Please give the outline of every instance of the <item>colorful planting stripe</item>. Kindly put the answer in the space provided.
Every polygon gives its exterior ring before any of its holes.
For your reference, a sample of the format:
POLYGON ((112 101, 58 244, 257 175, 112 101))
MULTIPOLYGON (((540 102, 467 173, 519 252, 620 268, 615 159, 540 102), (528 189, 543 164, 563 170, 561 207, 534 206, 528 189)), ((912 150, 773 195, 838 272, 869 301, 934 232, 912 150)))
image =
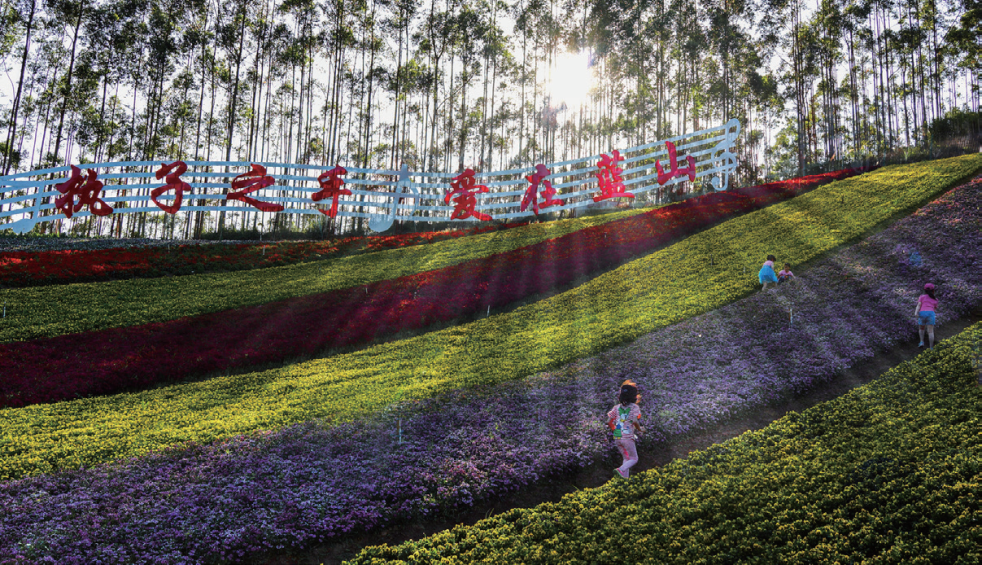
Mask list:
POLYGON ((162 382, 174 382, 213 372, 278 362, 301 356, 312 356, 331 348, 359 346, 380 338, 497 309, 607 269, 695 231, 756 208, 756 202, 747 196, 719 193, 576 232, 508 252, 423 273, 347 289, 172 321, 0 345, 0 358, 5 359, 4 378, 0 385, 0 407, 15 407, 139 389, 162 382))
POLYGON ((215 273, 163 278, 122 280, 109 282, 8 289, 3 292, 8 314, 0 320, 0 343, 173 320, 184 317, 250 306, 357 286, 441 268, 466 261, 516 249, 592 226, 643 213, 643 209, 617 212, 607 215, 563 220, 443 241, 424 246, 414 246, 315 262, 229 273, 215 273))
POLYGON ((911 311, 923 279, 938 283, 942 324, 982 302, 982 269, 964 259, 968 250, 982 247, 982 182, 956 190, 879 233, 798 272, 799 280, 774 292, 760 293, 554 372, 494 386, 468 388, 372 414, 336 428, 311 422, 206 446, 191 445, 119 464, 28 479, 0 486, 0 546, 33 558, 43 550, 65 561, 96 562, 114 557, 127 562, 211 562, 273 548, 299 547, 352 531, 364 531, 398 520, 409 520, 506 492, 596 460, 611 449, 603 419, 625 375, 635 379, 643 393, 643 411, 649 432, 639 449, 649 449, 652 441, 684 434, 820 382, 900 341, 911 339, 916 329, 911 311), (799 312, 792 323, 787 317, 789 305, 799 312), (921 255, 920 265, 910 264, 913 250, 921 255), (114 516, 112 521, 93 521, 90 516, 114 516))
POLYGON ((166 322, 111 329, 0 345, 0 357, 5 360, 4 378, 0 385, 0 407, 15 407, 139 389, 162 382, 174 382, 213 372, 256 366, 322 353, 326 350, 363 345, 380 338, 497 309, 614 266, 706 226, 792 196, 835 178, 854 174, 847 170, 746 189, 754 194, 753 199, 742 194, 718 193, 692 199, 485 258, 472 260, 434 271, 373 283, 362 288, 347 289, 166 322))
POLYGON ((577 491, 554 503, 507 511, 471 526, 462 525, 427 538, 391 547, 369 547, 348 563, 355 565, 411 563, 590 563, 597 562, 686 564, 700 562, 820 563, 976 563, 982 560, 978 504, 982 489, 979 470, 982 448, 978 415, 982 409, 982 398, 971 359, 982 335, 982 323, 890 371, 872 383, 799 414, 794 412, 760 431, 754 431, 626 480, 616 480, 601 488, 577 491))
POLYGON ((301 241, 237 243, 205 243, 132 248, 122 247, 93 250, 28 251, 0 252, 0 285, 7 287, 22 287, 102 281, 135 278, 149 278, 256 269, 333 258, 360 253, 413 246, 518 227, 526 224, 506 224, 478 227, 466 230, 412 233, 384 236, 355 236, 323 241, 301 241))
POLYGON ((868 175, 833 183, 798 198, 731 220, 605 274, 570 291, 502 315, 355 352, 263 372, 224 377, 141 392, 0 411, 0 480, 104 462, 149 452, 186 441, 210 442, 258 430, 275 429, 318 417, 333 424, 376 411, 396 399, 419 399, 457 388, 508 381, 602 351, 656 329, 722 306, 758 288, 753 272, 768 252, 797 264, 849 242, 955 185, 982 167, 982 156, 971 156, 883 169, 868 175))
MULTIPOLYGON (((506 224, 484 225, 465 230, 348 237, 323 241, 258 242, 243 244, 206 243, 134 248, 116 248, 92 250, 32 251, 16 251, 0 252, 0 287, 21 287, 114 280, 132 278, 148 278, 255 269, 324 259, 364 252, 371 252, 431 243, 527 225, 527 223, 506 224)), ((861 173, 865 169, 844 169, 837 171, 770 183, 749 188, 734 189, 729 192, 751 196, 759 202, 772 202, 775 196, 795 194, 822 184, 861 173)), ((624 216, 608 216, 612 221, 624 216)))

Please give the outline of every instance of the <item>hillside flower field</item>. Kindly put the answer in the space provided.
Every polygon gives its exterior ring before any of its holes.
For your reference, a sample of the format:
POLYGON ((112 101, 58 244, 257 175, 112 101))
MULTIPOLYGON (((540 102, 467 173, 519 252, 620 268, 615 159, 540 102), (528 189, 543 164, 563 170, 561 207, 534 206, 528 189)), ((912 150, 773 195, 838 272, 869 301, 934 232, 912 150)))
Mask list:
POLYGON ((372 413, 398 399, 414 400, 466 386, 489 385, 519 378, 599 352, 668 325, 711 310, 748 294, 755 286, 754 276, 745 272, 749 264, 755 270, 763 256, 770 252, 798 264, 871 232, 876 226, 947 190, 979 169, 982 158, 970 156, 891 168, 831 184, 788 201, 736 218, 609 272, 570 291, 502 315, 351 353, 262 372, 224 377, 127 394, 0 410, 0 477, 4 480, 107 462, 158 450, 188 441, 207 443, 320 418, 326 423, 344 423, 361 414, 372 413))
MULTIPOLYGON (((348 255, 427 244, 528 225, 524 223, 482 224, 468 229, 365 236, 352 236, 326 241, 185 244, 148 247, 113 247, 91 250, 72 249, 48 251, 4 251, 0 257, 0 285, 8 288, 183 275, 255 269, 314 261, 348 255)), ((823 184, 864 172, 862 168, 836 171, 770 183, 731 191, 751 197, 762 205, 773 203, 823 184)), ((599 216, 600 221, 615 221, 643 210, 599 216)))
POLYGON ((584 563, 607 562, 684 564, 702 562, 817 563, 869 562, 886 564, 937 563, 966 565, 982 561, 978 501, 981 494, 982 437, 979 433, 982 399, 973 362, 982 333, 982 323, 886 373, 876 381, 800 413, 792 413, 760 431, 753 431, 635 477, 567 495, 560 502, 507 511, 471 526, 461 525, 427 538, 393 547, 370 547, 348 563, 362 565, 430 562, 449 563, 584 563))
MULTIPOLYGON (((463 505, 534 482, 603 457, 610 449, 601 417, 613 401, 612 392, 626 375, 637 381, 643 394, 648 443, 678 437, 823 381, 899 341, 911 339, 917 330, 910 312, 924 280, 939 285, 939 324, 982 304, 982 258, 974 253, 982 247, 982 179, 955 189, 880 232, 814 263, 793 282, 640 337, 631 343, 527 379, 463 389, 390 407, 336 426, 314 421, 207 445, 190 444, 117 464, 14 481, 0 487, 0 507, 8 517, 0 526, 0 547, 41 548, 85 562, 122 556, 125 560, 219 560, 274 548, 291 547, 463 505), (113 512, 113 521, 94 523, 87 517, 113 512), (221 531, 221 536, 192 534, 221 531), (915 250, 922 260, 911 263, 915 250)), ((372 549, 364 555, 391 557, 405 554, 372 549)))
POLYGON ((257 269, 326 259, 355 254, 427 244, 526 225, 516 223, 440 232, 423 232, 392 235, 352 236, 326 241, 227 243, 208 243, 129 248, 114 247, 91 250, 9 251, 0 256, 0 280, 5 287, 23 287, 103 281, 133 278, 145 278, 257 269))
MULTIPOLYGON (((132 264, 147 266, 142 275, 161 274, 177 264, 181 269, 213 274, 112 282, 104 284, 30 289, 6 293, 12 317, 0 319, 0 341, 15 341, 167 321, 219 311, 257 306, 304 297, 309 301, 358 301, 363 295, 352 292, 359 287, 371 287, 366 294, 377 298, 380 284, 382 302, 403 300, 395 295, 406 286, 414 296, 420 283, 432 286, 434 276, 469 277, 482 281, 491 276, 486 269, 521 261, 548 258, 558 250, 564 260, 590 237, 613 237, 622 249, 614 248, 615 240, 605 241, 622 261, 623 253, 642 253, 709 223, 786 199, 837 179, 853 176, 858 170, 845 170, 753 187, 738 192, 707 195, 668 206, 673 212, 640 209, 542 224, 523 225, 504 232, 485 233, 478 229, 462 232, 470 237, 429 234, 430 245, 408 249, 408 244, 427 240, 423 235, 377 236, 334 243, 285 243, 270 251, 292 267, 223 274, 227 270, 248 270, 269 261, 260 246, 229 246, 233 251, 217 251, 221 246, 194 246, 82 252, 60 251, 28 254, 5 253, 0 261, 0 280, 14 283, 31 281, 30 273, 66 268, 69 273, 90 268, 101 277, 122 277, 140 274, 139 268, 129 269, 132 264), (358 245, 385 253, 329 260, 331 256, 358 245), (423 275, 423 280, 407 280, 393 288, 383 281, 423 275), (56 306, 76 314, 67 320, 52 311, 56 306), (319 255, 319 265, 296 263, 319 255), (296 283, 297 276, 307 284, 296 283)), ((351 305, 328 305, 351 310, 351 305)), ((33 279, 48 282, 47 275, 33 279)))
POLYGON ((8 306, 8 317, 0 319, 0 342, 20 341, 109 328, 161 322, 348 288, 432 270, 516 249, 583 229, 645 212, 639 209, 615 212, 611 214, 529 225, 456 239, 447 239, 430 244, 400 247, 338 258, 230 273, 216 272, 175 277, 141 278, 94 283, 16 288, 4 291, 8 306))
POLYGON ((435 270, 335 291, 164 322, 81 333, 36 340, 0 344, 0 357, 5 359, 4 381, 0 385, 0 407, 12 407, 141 389, 153 384, 175 380, 174 374, 186 377, 317 354, 325 349, 359 346, 380 338, 497 309, 620 264, 661 245, 759 206, 757 200, 741 195, 725 193, 705 196, 484 258, 476 259, 435 270))

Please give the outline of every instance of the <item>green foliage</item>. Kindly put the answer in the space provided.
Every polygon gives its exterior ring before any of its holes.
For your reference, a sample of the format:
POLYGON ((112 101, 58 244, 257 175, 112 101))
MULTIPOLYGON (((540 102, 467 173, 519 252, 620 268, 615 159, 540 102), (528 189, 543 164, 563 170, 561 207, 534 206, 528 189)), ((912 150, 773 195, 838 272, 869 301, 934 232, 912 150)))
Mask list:
POLYGON ((975 385, 970 348, 982 335, 982 324, 977 324, 960 335, 890 371, 872 383, 799 414, 792 413, 764 429, 751 432, 656 469, 599 488, 568 494, 558 503, 508 511, 470 526, 461 526, 418 541, 364 549, 349 565, 419 562, 444 563, 797 563, 968 564, 982 561, 982 533, 978 503, 982 490, 982 420, 982 390, 975 385))
POLYGON ((971 112, 956 108, 948 112, 944 117, 933 121, 930 126, 930 132, 932 140, 939 142, 956 137, 973 135, 978 136, 982 133, 982 112, 971 112))

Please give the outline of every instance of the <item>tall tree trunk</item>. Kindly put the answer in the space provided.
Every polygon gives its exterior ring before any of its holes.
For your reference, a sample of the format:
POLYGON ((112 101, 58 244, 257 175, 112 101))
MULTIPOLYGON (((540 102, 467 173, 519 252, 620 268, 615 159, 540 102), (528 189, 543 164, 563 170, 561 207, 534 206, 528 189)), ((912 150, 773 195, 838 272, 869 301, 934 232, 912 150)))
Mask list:
MULTIPOLYGON (((234 81, 229 109, 225 161, 231 161, 231 154, 236 116, 241 65, 245 38, 244 28, 246 17, 244 5, 241 11, 238 15, 240 19, 239 38, 238 47, 236 53, 236 64, 234 81)), ((221 234, 224 229, 226 213, 224 210, 219 213, 218 228, 221 234)), ((223 186, 223 194, 227 195, 229 191, 229 186, 223 186)), ((226 167, 226 172, 230 172, 228 167, 226 167)))
MULTIPOLYGON (((60 149, 64 121, 71 89, 76 53, 78 34, 83 15, 84 6, 84 2, 80 0, 78 7, 79 12, 77 17, 73 35, 69 67, 66 77, 66 82, 62 106, 60 112, 58 128, 56 136, 54 154, 57 159, 60 149)), ((67 154, 65 161, 67 162, 69 156, 67 154)))
POLYGON ((27 64, 31 41, 31 37, 33 30, 33 24, 36 8, 36 0, 32 0, 26 30, 25 42, 18 82, 12 105, 6 145, 6 151, 3 157, 2 175, 7 175, 11 168, 13 156, 13 142, 15 134, 25 72, 27 64))

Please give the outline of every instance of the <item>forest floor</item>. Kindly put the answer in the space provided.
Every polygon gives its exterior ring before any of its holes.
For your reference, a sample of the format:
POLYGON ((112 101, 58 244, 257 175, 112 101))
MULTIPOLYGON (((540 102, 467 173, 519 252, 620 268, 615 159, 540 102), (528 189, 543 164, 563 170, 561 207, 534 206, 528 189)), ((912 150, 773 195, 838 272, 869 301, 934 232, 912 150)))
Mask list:
MULTIPOLYGON (((566 494, 582 489, 599 487, 614 477, 614 468, 620 463, 611 459, 596 462, 573 473, 549 479, 494 499, 481 501, 471 507, 425 520, 395 523, 375 531, 351 535, 309 548, 305 552, 266 556, 253 562, 265 565, 334 565, 353 557, 364 547, 384 544, 393 545, 422 538, 464 524, 469 525, 489 516, 515 508, 532 507, 545 502, 556 502, 566 494)), ((881 352, 874 357, 840 373, 833 379, 810 390, 735 417, 714 427, 654 445, 643 445, 639 450, 640 461, 632 470, 632 474, 667 464, 676 459, 685 458, 688 454, 728 440, 748 431, 761 429, 790 412, 800 412, 819 403, 833 399, 875 379, 890 369, 917 356, 922 351, 914 340, 881 352)), ((982 308, 978 308, 970 314, 936 329, 937 341, 954 336, 973 324, 982 321, 982 308)))

